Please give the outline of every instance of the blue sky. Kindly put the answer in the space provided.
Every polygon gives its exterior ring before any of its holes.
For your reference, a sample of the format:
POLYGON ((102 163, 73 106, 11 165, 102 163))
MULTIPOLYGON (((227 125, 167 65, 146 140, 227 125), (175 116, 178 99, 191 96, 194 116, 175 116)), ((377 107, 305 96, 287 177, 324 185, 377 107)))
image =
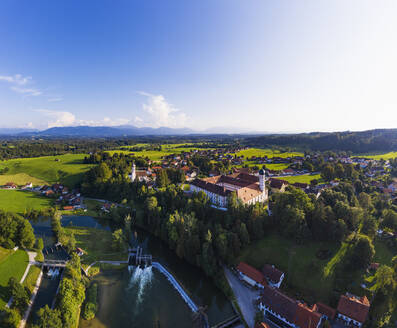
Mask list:
POLYGON ((121 125, 187 127, 201 130, 216 127, 229 127, 251 131, 270 131, 274 132, 356 130, 397 127, 397 49, 395 33, 397 29, 397 1, 324 1, 320 0, 306 1, 223 0, 177 1, 128 0, 124 1, 63 0, 1 0, 0 5, 0 96, 1 127, 33 127, 41 129, 54 126, 83 125, 121 125))

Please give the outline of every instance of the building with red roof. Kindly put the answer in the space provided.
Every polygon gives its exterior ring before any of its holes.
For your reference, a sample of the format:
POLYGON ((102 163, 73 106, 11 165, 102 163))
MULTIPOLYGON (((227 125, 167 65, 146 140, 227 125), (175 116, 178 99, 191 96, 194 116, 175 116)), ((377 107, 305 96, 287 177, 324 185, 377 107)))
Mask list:
POLYGON ((337 309, 338 313, 338 317, 344 321, 349 324, 353 324, 359 327, 366 321, 369 311, 370 305, 369 301, 366 296, 360 297, 347 293, 345 295, 341 295, 338 305, 337 309))
POLYGON ((336 314, 336 310, 333 308, 322 303, 316 303, 317 311, 322 314, 324 318, 328 320, 332 320, 335 318, 336 314))
POLYGON ((241 279, 248 283, 249 284, 254 287, 265 288, 263 287, 267 285, 266 280, 263 274, 258 270, 254 268, 246 263, 242 262, 240 262, 236 268, 239 273, 241 279))

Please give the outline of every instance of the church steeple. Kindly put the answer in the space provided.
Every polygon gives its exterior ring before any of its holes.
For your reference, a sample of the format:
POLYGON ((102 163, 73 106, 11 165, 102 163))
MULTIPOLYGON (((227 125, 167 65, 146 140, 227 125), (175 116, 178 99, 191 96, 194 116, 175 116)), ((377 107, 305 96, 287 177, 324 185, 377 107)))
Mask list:
POLYGON ((136 167, 135 162, 133 162, 131 172, 131 182, 134 182, 136 178, 136 167))

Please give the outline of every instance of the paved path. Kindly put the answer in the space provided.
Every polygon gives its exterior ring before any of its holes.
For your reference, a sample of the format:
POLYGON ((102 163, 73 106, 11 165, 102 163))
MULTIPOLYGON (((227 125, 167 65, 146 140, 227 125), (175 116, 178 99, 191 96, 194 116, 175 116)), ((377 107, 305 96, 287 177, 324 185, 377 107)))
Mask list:
MULTIPOLYGON (((27 274, 28 275, 31 265, 35 264, 35 258, 37 254, 36 252, 26 251, 27 252, 29 259, 28 264, 22 277, 20 281, 21 285, 23 283, 26 278, 27 274)), ((13 298, 11 297, 6 305, 7 308, 10 308, 12 304, 13 300, 13 298)))
POLYGON ((20 323, 18 328, 25 328, 27 321, 31 312, 34 301, 37 295, 38 290, 40 286, 42 279, 43 271, 41 270, 37 280, 36 279, 36 284, 32 293, 28 308, 27 309, 20 323))
POLYGON ((232 273, 229 269, 226 268, 224 269, 226 277, 233 291, 241 311, 244 318, 249 327, 253 328, 255 323, 254 320, 257 310, 254 305, 254 301, 256 300, 259 295, 259 291, 246 287, 239 279, 237 276, 232 273))

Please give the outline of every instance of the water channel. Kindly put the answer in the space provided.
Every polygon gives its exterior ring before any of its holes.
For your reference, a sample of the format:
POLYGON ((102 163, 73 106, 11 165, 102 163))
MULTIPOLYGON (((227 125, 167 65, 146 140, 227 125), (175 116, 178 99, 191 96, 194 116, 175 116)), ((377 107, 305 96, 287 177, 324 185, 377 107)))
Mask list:
MULTIPOLYGON (((165 328, 192 327, 192 313, 188 306, 169 282, 161 273, 152 267, 142 268, 131 267, 120 269, 116 268, 105 270, 94 278, 99 284, 99 308, 96 318, 90 321, 81 320, 79 328, 116 328, 120 327, 165 328)), ((198 306, 206 306, 209 324, 214 325, 232 316, 233 312, 231 304, 209 279, 197 268, 177 258, 175 254, 162 242, 157 238, 141 230, 135 230, 133 235, 132 242, 143 247, 144 253, 152 254, 154 260, 159 262, 167 268, 184 288, 198 306)), ((43 281, 33 309, 34 313, 41 307, 47 304, 51 306, 59 279, 51 279, 44 275, 43 281)), ((113 230, 114 228, 106 221, 86 216, 64 216, 61 222, 64 227, 69 225, 91 227, 99 229, 113 230)), ((51 229, 50 220, 32 223, 36 236, 43 238, 45 247, 52 246, 54 242, 51 229)), ((46 258, 56 259, 59 254, 49 253, 46 258)))

